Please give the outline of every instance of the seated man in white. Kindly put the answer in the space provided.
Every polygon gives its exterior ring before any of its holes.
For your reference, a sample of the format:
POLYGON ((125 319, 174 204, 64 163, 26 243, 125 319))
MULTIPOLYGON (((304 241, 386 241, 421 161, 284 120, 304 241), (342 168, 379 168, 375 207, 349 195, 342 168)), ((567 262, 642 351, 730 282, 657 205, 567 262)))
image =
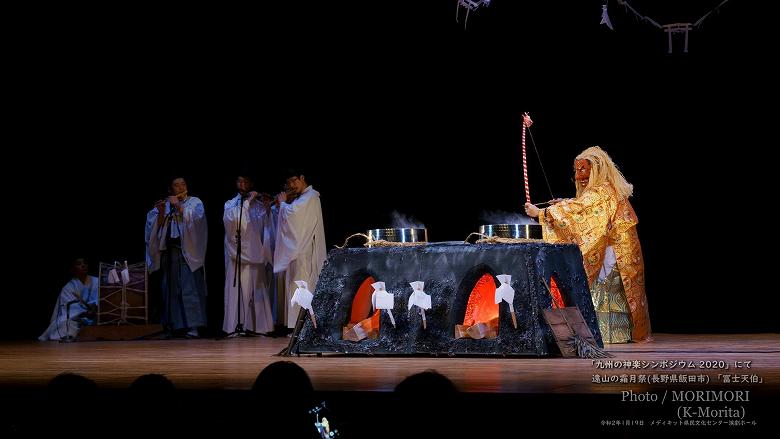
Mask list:
POLYGON ((38 339, 42 341, 76 337, 82 325, 93 325, 97 308, 98 298, 98 278, 88 275, 88 265, 85 258, 76 258, 70 263, 73 277, 62 289, 60 293, 52 315, 50 325, 38 339))

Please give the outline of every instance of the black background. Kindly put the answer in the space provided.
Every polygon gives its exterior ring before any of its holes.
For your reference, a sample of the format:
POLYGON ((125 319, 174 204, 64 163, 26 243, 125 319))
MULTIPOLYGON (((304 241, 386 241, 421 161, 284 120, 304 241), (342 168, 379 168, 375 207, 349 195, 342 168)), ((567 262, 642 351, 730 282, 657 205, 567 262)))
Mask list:
MULTIPOLYGON (((632 202, 638 214, 653 329, 658 332, 777 332, 772 264, 775 223, 770 214, 774 137, 771 131, 776 78, 767 67, 774 52, 750 20, 761 13, 743 2, 731 1, 689 35, 689 53, 682 53, 683 34, 675 35, 674 53, 668 55, 666 34, 609 3, 614 32, 599 24, 602 2, 519 2, 498 0, 470 15, 468 29, 455 22, 455 1, 271 3, 252 8, 115 6, 26 11, 10 42, 6 87, 9 129, 4 148, 6 295, 10 301, 2 338, 31 339, 44 331, 72 255, 87 254, 96 272, 98 261, 143 261, 142 230, 146 212, 164 195, 171 175, 186 176, 191 194, 204 200, 210 227, 207 267, 210 327, 221 328, 223 269, 221 216, 223 203, 234 195, 236 170, 248 165, 257 169, 259 190, 278 193, 283 182, 279 170, 300 165, 321 195, 328 247, 354 233, 388 225, 393 209, 425 223, 432 241, 461 240, 477 228, 484 211, 522 212, 521 113, 529 110, 535 122, 531 130, 555 196, 573 196, 572 158, 587 146, 601 145, 636 187, 632 202)), ((661 23, 695 21, 720 2, 638 2, 633 6, 661 23)), ((550 199, 535 152, 529 143, 529 176, 533 201, 550 199)))

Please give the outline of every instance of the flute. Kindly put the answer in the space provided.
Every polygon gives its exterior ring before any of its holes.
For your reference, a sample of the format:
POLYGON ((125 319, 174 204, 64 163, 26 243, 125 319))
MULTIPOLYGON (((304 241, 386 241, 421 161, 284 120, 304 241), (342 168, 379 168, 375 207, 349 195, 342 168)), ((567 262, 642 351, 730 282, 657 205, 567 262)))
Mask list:
MULTIPOLYGON (((178 201, 183 201, 187 196, 188 192, 184 191, 178 194, 173 195, 171 195, 176 197, 180 200, 178 201)), ((165 204, 166 200, 167 202, 168 197, 156 201, 158 202, 155 203, 155 207, 159 207, 161 205, 165 204)))

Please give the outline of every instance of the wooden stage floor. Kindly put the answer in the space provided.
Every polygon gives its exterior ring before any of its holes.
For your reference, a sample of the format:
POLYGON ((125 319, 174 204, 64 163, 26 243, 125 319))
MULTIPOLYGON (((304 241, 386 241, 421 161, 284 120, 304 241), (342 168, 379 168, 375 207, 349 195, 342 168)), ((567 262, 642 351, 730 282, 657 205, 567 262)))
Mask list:
POLYGON ((621 375, 705 375, 712 385, 722 383, 718 375, 757 375, 763 382, 759 384, 731 384, 736 387, 775 392, 780 384, 780 334, 681 335, 677 334, 657 334, 652 343, 612 345, 607 348, 616 356, 610 360, 650 362, 645 369, 597 369, 591 360, 556 358, 523 358, 349 357, 332 355, 284 358, 275 356, 288 342, 289 338, 238 338, 223 340, 168 340, 60 343, 52 342, 0 342, 0 387, 43 387, 53 376, 66 371, 82 374, 96 381, 101 388, 125 388, 138 376, 149 373, 165 374, 180 389, 226 390, 249 389, 261 368, 275 361, 288 360, 296 362, 308 372, 317 391, 390 391, 407 376, 428 369, 433 369, 449 377, 461 391, 487 393, 525 393, 596 394, 617 393, 621 390, 647 388, 642 384, 623 383, 605 384, 593 383, 593 374, 621 375), (711 369, 689 368, 687 362, 699 366, 702 361, 725 362, 729 369, 711 369), (652 368, 653 362, 686 361, 686 367, 670 369, 652 368), (751 362, 749 368, 735 369, 736 362, 751 362))

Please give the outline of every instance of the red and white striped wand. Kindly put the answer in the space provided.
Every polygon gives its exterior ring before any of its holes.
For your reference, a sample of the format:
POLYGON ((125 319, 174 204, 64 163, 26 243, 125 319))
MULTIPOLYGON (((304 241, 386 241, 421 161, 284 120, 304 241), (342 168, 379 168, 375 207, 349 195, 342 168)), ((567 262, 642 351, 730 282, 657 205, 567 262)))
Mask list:
POLYGON ((523 172, 525 191, 525 203, 531 203, 530 198, 530 192, 529 187, 527 166, 526 143, 526 130, 531 126, 533 122, 529 116, 528 112, 523 114, 522 145, 522 156, 523 172))

